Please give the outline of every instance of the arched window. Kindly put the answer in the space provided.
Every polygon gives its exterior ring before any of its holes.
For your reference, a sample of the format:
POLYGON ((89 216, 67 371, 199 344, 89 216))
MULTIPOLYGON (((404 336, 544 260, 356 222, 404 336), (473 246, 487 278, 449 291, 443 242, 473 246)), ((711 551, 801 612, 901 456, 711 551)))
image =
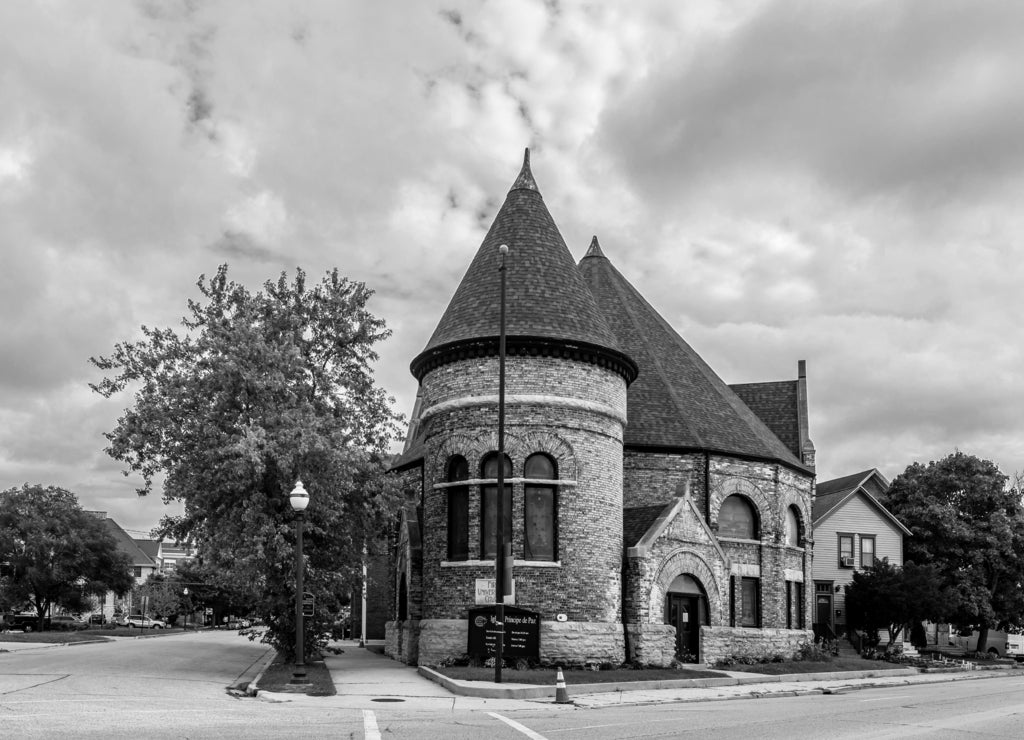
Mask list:
POLYGON ((754 540, 759 538, 759 531, 756 512, 752 504, 746 497, 734 494, 724 500, 719 513, 719 535, 723 537, 754 540))
MULTIPOLYGON (((496 554, 496 535, 499 516, 498 488, 497 483, 499 458, 497 453, 489 453, 484 459, 482 466, 482 478, 493 482, 482 484, 481 489, 481 559, 493 559, 496 554)), ((509 545, 512 541, 511 516, 511 485, 507 483, 504 487, 504 496, 507 515, 502 518, 504 522, 504 542, 509 545)), ((511 462, 507 455, 504 457, 503 476, 506 481, 512 478, 511 462)))
MULTIPOLYGON (((448 503, 448 559, 452 561, 469 560, 469 490, 467 485, 450 487, 447 489, 448 503)), ((446 475, 446 479, 449 483, 469 480, 469 469, 467 461, 464 457, 456 455, 449 459, 446 475)))
POLYGON ((785 526, 785 541, 786 545, 794 547, 800 546, 801 535, 799 514, 794 506, 789 506, 786 511, 785 526))
POLYGON ((557 488, 553 481, 557 480, 557 471, 554 461, 546 454, 534 454, 527 458, 523 475, 527 480, 524 489, 524 529, 525 549, 524 556, 526 560, 555 561, 557 550, 556 536, 557 488))

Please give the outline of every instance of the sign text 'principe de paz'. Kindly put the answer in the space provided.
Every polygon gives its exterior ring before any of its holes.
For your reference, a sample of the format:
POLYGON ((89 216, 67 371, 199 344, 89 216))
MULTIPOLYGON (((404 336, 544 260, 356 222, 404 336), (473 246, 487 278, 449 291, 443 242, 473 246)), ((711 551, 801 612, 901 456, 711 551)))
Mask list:
MULTIPOLYGON (((504 606, 504 625, 503 658, 528 658, 539 659, 539 637, 540 617, 539 613, 510 606, 504 606)), ((499 632, 494 605, 468 609, 468 654, 487 657, 495 654, 499 632)))

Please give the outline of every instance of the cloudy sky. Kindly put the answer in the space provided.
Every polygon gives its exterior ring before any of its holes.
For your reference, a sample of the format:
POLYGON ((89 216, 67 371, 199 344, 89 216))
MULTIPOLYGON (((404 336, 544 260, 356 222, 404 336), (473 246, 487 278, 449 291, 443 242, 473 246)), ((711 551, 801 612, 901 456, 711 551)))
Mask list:
POLYGON ((26 482, 61 485, 75 491, 86 508, 106 510, 130 531, 147 532, 166 509, 157 494, 141 500, 102 447, 128 396, 106 402, 87 388, 100 377, 87 360, 138 334, 138 326, 176 326, 199 276, 226 262, 234 278, 253 287, 299 265, 315 278, 333 267, 377 291, 371 307, 395 333, 382 349, 376 376, 406 414, 417 387, 407 368, 434 328, 530 147, 535 177, 567 244, 578 259, 596 233, 608 257, 728 383, 795 378, 798 359, 808 360, 811 424, 821 480, 876 466, 891 478, 912 462, 938 459, 956 448, 993 460, 1008 474, 1024 468, 1024 358, 1021 347, 1024 199, 1024 5, 1010 2, 634 0, 630 2, 261 2, 184 0, 112 1, 0 2, 0 489, 26 482))

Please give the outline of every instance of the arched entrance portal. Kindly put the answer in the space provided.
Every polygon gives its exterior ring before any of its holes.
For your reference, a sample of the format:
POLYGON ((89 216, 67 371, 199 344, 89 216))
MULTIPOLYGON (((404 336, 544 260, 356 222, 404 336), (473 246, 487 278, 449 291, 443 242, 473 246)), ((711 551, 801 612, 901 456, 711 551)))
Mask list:
POLYGON ((676 627, 676 656, 683 662, 697 662, 700 654, 700 626, 709 623, 707 598, 701 585, 693 576, 682 574, 674 579, 668 589, 665 600, 666 610, 665 623, 676 627))

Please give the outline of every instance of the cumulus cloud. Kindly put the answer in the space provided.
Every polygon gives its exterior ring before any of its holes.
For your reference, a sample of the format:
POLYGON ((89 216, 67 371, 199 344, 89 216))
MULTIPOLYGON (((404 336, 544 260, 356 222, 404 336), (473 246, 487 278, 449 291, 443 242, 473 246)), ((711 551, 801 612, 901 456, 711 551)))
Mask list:
POLYGON ((239 14, 236 2, 146 2, 0 4, 0 26, 8 31, 0 48, 0 147, 0 302, 4 320, 0 329, 0 486, 36 481, 66 485, 138 531, 157 523, 160 500, 135 501, 132 482, 102 455, 103 436, 128 398, 101 403, 84 389, 96 372, 86 361, 148 326, 176 326, 199 276, 228 261, 232 277, 252 287, 301 265, 312 277, 334 267, 377 291, 371 305, 395 332, 382 350, 376 376, 407 413, 416 391, 407 363, 422 349, 518 171, 525 145, 549 209, 577 258, 597 232, 607 255, 729 383, 793 377, 797 358, 810 361, 812 432, 825 478, 876 465, 892 476, 913 460, 938 457, 956 446, 994 459, 1007 471, 1020 467, 1021 367, 1018 239, 1022 223, 1022 11, 1009 3, 920 0, 904 3, 644 0, 624 5, 571 2, 363 4, 257 2, 239 14))

